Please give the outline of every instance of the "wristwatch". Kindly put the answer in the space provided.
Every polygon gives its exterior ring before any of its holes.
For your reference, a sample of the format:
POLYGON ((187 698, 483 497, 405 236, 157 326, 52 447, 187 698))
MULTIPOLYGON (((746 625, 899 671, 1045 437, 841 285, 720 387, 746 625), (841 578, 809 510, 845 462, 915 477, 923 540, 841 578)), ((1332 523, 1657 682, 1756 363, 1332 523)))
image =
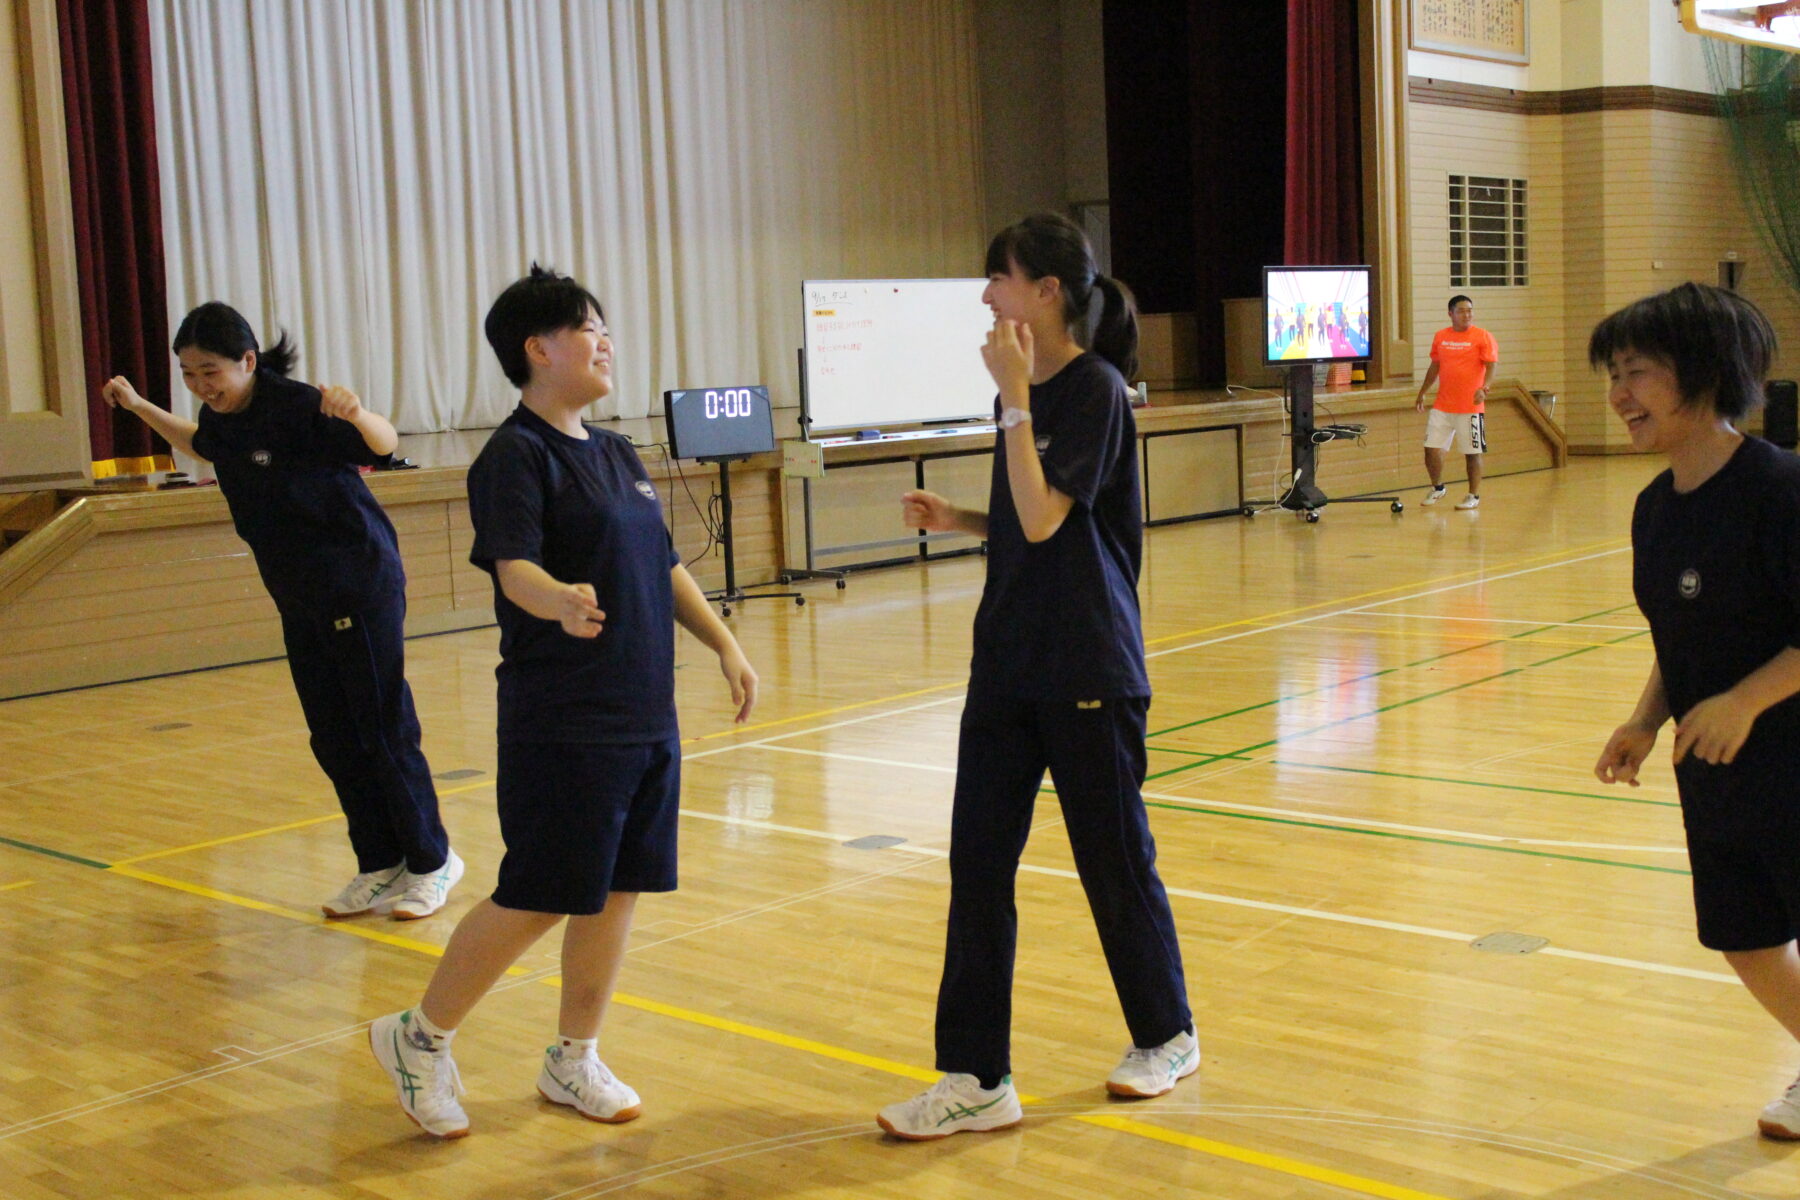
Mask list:
POLYGON ((999 419, 999 424, 1002 429, 1011 429, 1032 420, 1031 412, 1027 409, 1016 407, 1005 407, 999 419))

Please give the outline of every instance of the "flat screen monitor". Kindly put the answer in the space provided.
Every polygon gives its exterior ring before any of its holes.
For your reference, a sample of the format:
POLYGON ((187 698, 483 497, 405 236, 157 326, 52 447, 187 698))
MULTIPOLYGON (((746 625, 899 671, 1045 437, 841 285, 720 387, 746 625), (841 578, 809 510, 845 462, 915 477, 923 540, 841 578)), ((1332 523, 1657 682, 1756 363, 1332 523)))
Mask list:
POLYGON ((1369 358, 1370 336, 1370 268, 1366 266, 1329 266, 1321 267, 1264 267, 1265 364, 1272 365, 1358 361, 1369 358))
POLYGON ((775 450, 770 394, 765 385, 740 385, 736 386, 680 389, 664 392, 665 418, 671 457, 706 460, 743 457, 775 450))
POLYGON ((980 355, 994 318, 981 299, 988 282, 982 278, 940 279, 808 280, 802 283, 804 326, 803 404, 808 433, 973 419, 992 420, 997 389, 980 355))

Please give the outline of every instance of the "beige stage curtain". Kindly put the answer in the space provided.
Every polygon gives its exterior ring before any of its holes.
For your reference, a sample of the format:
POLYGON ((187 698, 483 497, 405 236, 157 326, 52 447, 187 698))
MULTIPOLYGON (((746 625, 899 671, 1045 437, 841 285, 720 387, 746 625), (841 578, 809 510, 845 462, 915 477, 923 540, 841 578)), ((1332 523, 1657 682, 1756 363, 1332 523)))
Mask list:
POLYGON ((301 342, 303 377, 352 386, 406 432, 493 426, 516 402, 480 332, 490 300, 534 259, 576 276, 601 298, 618 345, 619 388, 596 417, 659 413, 662 390, 678 386, 767 382, 778 405, 796 403, 801 278, 978 275, 984 240, 970 0, 150 0, 172 319, 209 298, 238 305, 267 344, 281 324, 301 342))

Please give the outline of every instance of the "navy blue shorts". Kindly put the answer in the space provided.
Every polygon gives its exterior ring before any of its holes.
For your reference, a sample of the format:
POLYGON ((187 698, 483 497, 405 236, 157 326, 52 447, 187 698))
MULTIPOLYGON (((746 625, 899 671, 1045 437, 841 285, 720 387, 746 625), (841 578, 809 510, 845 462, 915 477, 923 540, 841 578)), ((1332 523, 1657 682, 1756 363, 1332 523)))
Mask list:
POLYGON ((505 851, 492 901, 514 910, 577 915, 600 913, 610 892, 668 892, 677 887, 677 832, 681 754, 678 738, 660 742, 623 744, 545 744, 501 742, 498 748, 498 812, 505 851))

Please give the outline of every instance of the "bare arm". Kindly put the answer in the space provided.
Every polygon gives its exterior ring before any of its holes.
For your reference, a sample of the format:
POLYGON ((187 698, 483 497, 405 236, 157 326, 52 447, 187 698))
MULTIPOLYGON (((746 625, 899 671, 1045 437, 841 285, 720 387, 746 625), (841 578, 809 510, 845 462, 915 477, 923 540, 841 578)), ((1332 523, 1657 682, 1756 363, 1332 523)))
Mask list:
POLYGON ((1709 763, 1731 763, 1747 739, 1756 720, 1766 709, 1800 692, 1800 649, 1787 647, 1726 692, 1700 701, 1684 714, 1677 727, 1673 761, 1679 764, 1689 752, 1709 763))
POLYGON ((362 406, 359 397, 347 388, 331 385, 321 386, 321 411, 327 415, 347 421, 356 428, 371 451, 379 455, 392 454, 397 447, 397 434, 391 423, 385 418, 362 406))
MULTIPOLYGON (((1024 536, 1032 543, 1042 542, 1055 535, 1073 507, 1072 498, 1047 484, 1029 420, 1004 431, 1009 488, 1024 536)), ((1030 412, 1030 388, 1035 352, 1034 339, 1029 326, 1012 320, 997 320, 983 349, 984 361, 999 387, 1003 415, 1008 409, 1030 412)))
POLYGON ((1053 536, 1061 527, 1073 506, 1073 498, 1048 484, 1029 421, 1006 431, 1007 469, 1009 487, 1025 537, 1032 543, 1042 542, 1053 536))
POLYGON ((595 589, 588 583, 564 583, 555 579, 538 564, 524 559, 502 559, 495 564, 496 575, 506 598, 532 616, 558 622, 571 637, 594 638, 602 631, 605 615, 597 606, 595 589))
POLYGON ((903 494, 903 524, 910 529, 922 529, 928 532, 959 532, 986 539, 989 526, 987 513, 954 507, 947 499, 935 493, 923 491, 910 491, 903 494))
POLYGON ((684 565, 677 564, 671 571, 675 620, 685 629, 718 655, 722 673, 731 688, 732 703, 739 707, 733 723, 742 723, 747 719, 756 701, 758 677, 730 630, 713 610, 702 591, 684 565))
POLYGON ((1433 360, 1429 366, 1424 379, 1421 383, 1415 401, 1415 411, 1422 411, 1424 407, 1424 397, 1426 393, 1439 378, 1439 364, 1433 360))
POLYGON ((110 406, 127 410, 145 422, 177 450, 191 457, 197 457, 192 446, 192 437, 198 429, 197 423, 183 419, 152 404, 141 396, 122 375, 108 381, 102 388, 102 396, 110 406))
POLYGON ((1477 391, 1475 398, 1479 401, 1485 402, 1497 368, 1497 362, 1485 363, 1484 379, 1477 391))
POLYGON ((1595 776, 1605 783, 1623 782, 1634 787, 1639 786, 1638 771, 1654 746, 1660 729, 1671 717, 1659 664, 1653 664, 1652 670, 1631 717, 1612 733, 1594 769, 1595 776))

